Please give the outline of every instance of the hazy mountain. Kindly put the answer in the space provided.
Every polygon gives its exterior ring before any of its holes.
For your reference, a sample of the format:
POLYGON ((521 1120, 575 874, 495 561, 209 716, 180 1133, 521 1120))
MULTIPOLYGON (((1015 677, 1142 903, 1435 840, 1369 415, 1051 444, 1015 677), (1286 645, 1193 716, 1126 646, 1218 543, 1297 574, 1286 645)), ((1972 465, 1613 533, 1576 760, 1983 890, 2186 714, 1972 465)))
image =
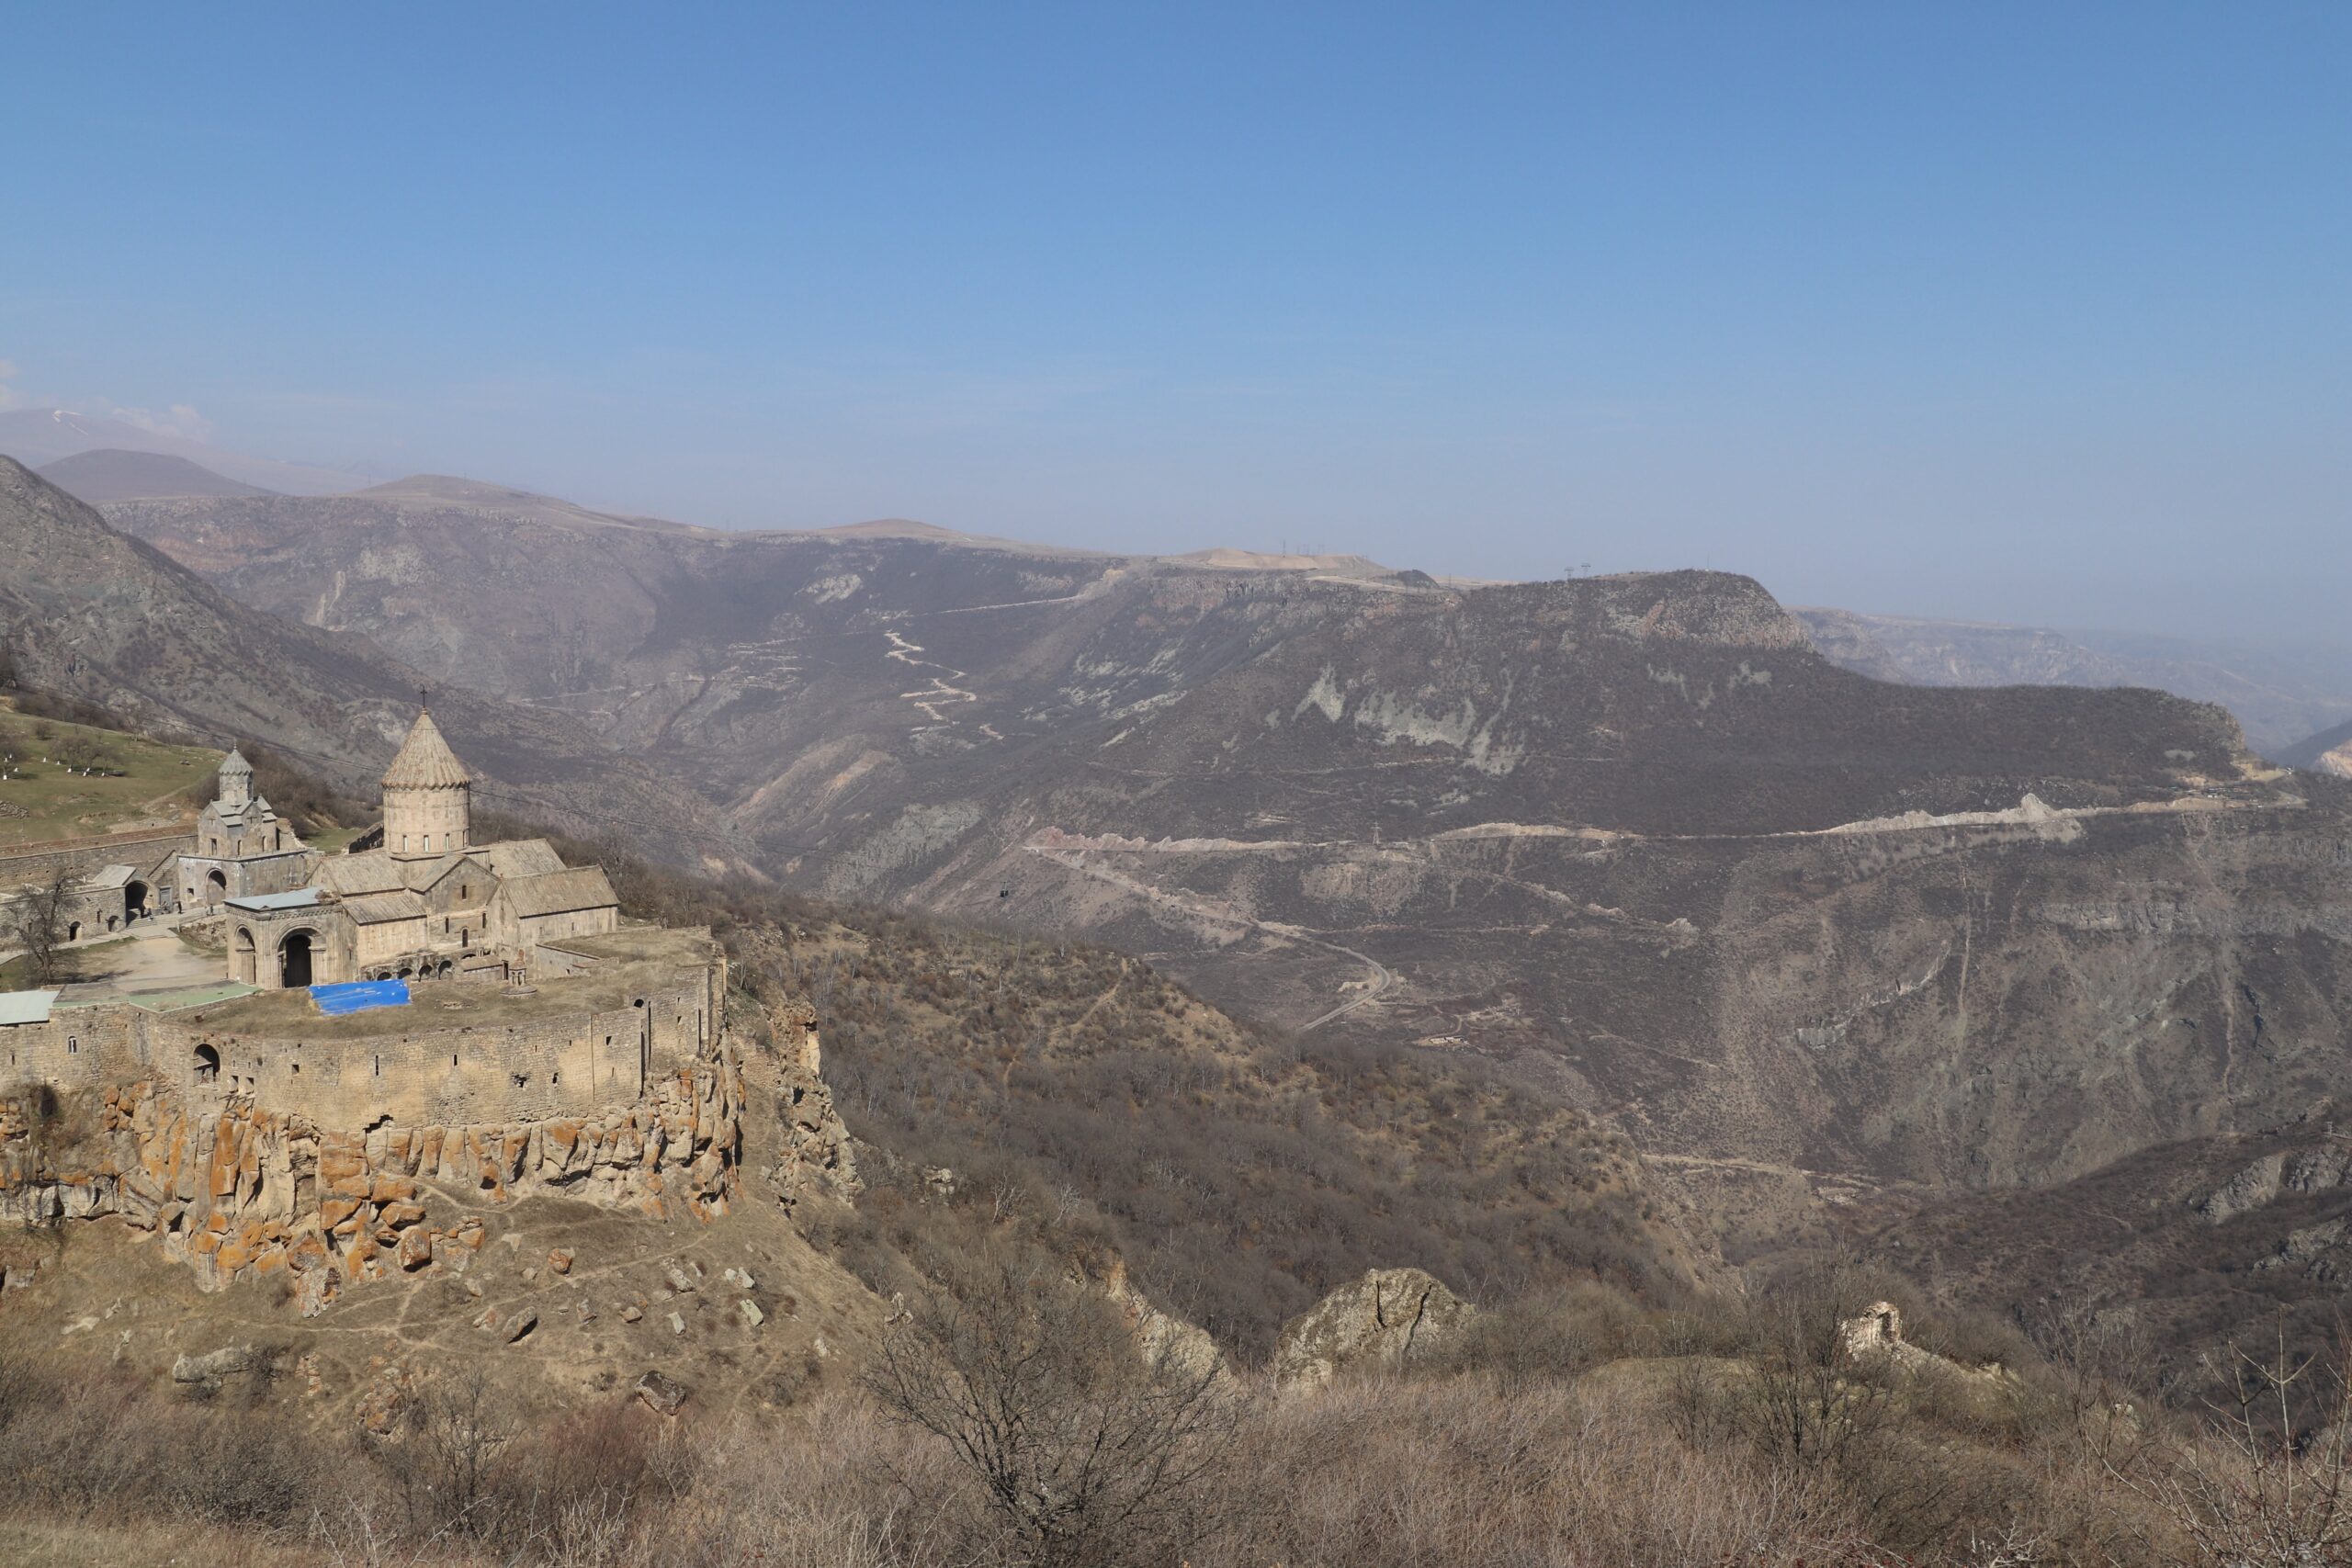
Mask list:
POLYGON ((2317 729, 2352 717, 2352 647, 2290 646, 2261 648, 2213 640, 2116 632, 2074 631, 1866 615, 1838 609, 1806 608, 1796 611, 1825 657, 1873 678, 1932 685, 2057 684, 2097 687, 2144 686, 2229 707, 2256 749, 2285 761, 2283 750, 2317 729))
POLYGON ((0 453, 35 468, 85 453, 103 450, 180 457, 242 483, 291 494, 327 494, 357 489, 372 482, 370 477, 329 467, 297 464, 227 452, 181 436, 162 434, 121 420, 61 409, 0 412, 0 453))
POLYGON ((2317 771, 2352 779, 2352 721, 2304 738, 2296 743, 2279 749, 2276 758, 2288 765, 2317 771))
MULTIPOLYGON (((217 741, 254 737, 353 789, 367 792, 405 732, 426 677, 358 640, 293 624, 237 603, 146 544, 113 530, 96 511, 10 459, 0 458, 0 633, 28 683, 91 699, 149 724, 182 728, 217 741)), ((613 756, 575 721, 443 685, 435 699, 435 714, 469 764, 486 776, 481 790, 486 807, 532 810, 589 832, 618 827, 668 855, 724 856, 731 840, 698 800, 681 797, 637 759, 613 756)))
POLYGON ((36 469, 40 476, 79 499, 94 505, 140 499, 257 496, 271 492, 228 479, 182 457, 105 448, 75 454, 36 469))
POLYGON ((1541 1094, 1614 1117, 1703 1202, 1707 1225, 1758 1236, 1818 1221, 1817 1199, 2073 1179, 2166 1140, 2290 1120, 2332 1093, 2352 1031, 2352 920, 2341 896, 2345 790, 2257 764, 2226 712, 2148 690, 1886 684, 1839 668, 1758 583, 1692 571, 1459 590, 1357 561, 1161 560, 1006 547, 908 528, 746 535, 635 525, 530 499, 443 495, 126 503, 112 515, 253 604, 371 639, 441 679, 568 713, 719 806, 793 886, 1042 931, 1085 932, 1157 958, 1227 1006, 1295 1028, 1487 1056, 1541 1094))

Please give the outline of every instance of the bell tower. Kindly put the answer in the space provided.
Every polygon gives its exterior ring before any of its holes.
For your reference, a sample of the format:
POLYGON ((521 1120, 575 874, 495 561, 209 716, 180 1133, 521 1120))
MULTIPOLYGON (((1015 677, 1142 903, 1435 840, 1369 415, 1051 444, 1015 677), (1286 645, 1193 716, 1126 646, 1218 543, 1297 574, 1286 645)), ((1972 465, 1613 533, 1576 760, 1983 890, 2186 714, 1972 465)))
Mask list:
POLYGON ((250 805, 254 773, 251 765, 238 750, 232 750, 218 768, 218 803, 224 812, 233 813, 250 805))

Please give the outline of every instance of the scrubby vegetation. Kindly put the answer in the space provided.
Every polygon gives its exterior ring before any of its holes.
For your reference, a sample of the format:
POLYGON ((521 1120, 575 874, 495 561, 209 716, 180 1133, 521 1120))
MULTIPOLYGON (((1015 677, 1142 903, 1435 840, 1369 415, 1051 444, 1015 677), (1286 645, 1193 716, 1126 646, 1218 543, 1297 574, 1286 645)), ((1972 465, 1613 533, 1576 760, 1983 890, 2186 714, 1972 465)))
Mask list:
MULTIPOLYGON (((1237 1023, 1133 959, 1102 949, 814 905, 741 880, 716 885, 646 866, 614 846, 563 842, 567 860, 605 863, 632 914, 715 928, 755 998, 816 1005, 836 1100, 861 1139, 868 1190, 854 1206, 811 1198, 798 1216, 808 1235, 893 1307, 882 1348, 863 1365, 809 1371, 808 1397, 780 1416, 660 1414, 608 1393, 551 1423, 519 1415, 464 1358, 424 1370, 365 1424, 322 1423, 306 1407, 293 1355, 259 1346, 243 1371, 167 1389, 22 1359, 0 1362, 0 1553, 34 1560, 632 1568, 677 1563, 830 1568, 1467 1568, 1473 1564, 2018 1568, 2038 1563, 2352 1566, 2352 1412, 2338 1349, 2290 1339, 2218 1360, 2172 1404, 2157 1397, 2133 1315, 2070 1302, 2017 1321, 1952 1312, 1894 1278, 1835 1259, 1706 1290, 1691 1280, 1616 1136, 1455 1058, 1341 1049, 1237 1023), (1403 1364, 1357 1368, 1317 1393, 1278 1391, 1268 1366, 1281 1323, 1369 1266, 1428 1267, 1482 1304, 1466 1326, 1403 1364), (1910 1325, 1903 1354, 1855 1348, 1847 1326, 1886 1300, 1910 1325), (1207 1327, 1215 1346, 1152 1316, 1148 1301, 1207 1327)), ((357 807, 256 754, 264 792, 312 822, 356 820, 357 807)))
POLYGON ((1927 1321, 1929 1337, 2001 1348, 1998 1364, 1853 1353, 1841 1334, 1848 1314, 1885 1283, 1847 1269, 1814 1269, 1744 1299, 1713 1294, 1659 1310, 1600 1283, 1532 1293, 1483 1315, 1440 1357, 1359 1373, 1319 1393, 1281 1395, 1255 1371, 1139 1348, 1109 1300, 1052 1260, 1053 1225, 992 1217, 977 1202, 936 1206, 904 1261, 935 1267, 861 1379, 777 1421, 662 1418, 631 1400, 598 1402, 552 1425, 525 1426, 462 1366, 442 1370, 372 1430, 308 1432, 277 1385, 300 1373, 264 1348, 245 1382, 164 1394, 126 1380, 68 1378, 21 1361, 0 1366, 0 1543, 30 1522, 100 1561, 149 1532, 201 1524, 174 1560, 630 1568, 663 1563, 864 1568, 1452 1568, 1460 1564, 1854 1566, 2192 1563, 2201 1568, 2319 1568, 2352 1562, 2342 1362, 2278 1347, 2218 1370, 2212 1419, 2163 1411, 2106 1367, 2106 1341, 2057 1333, 2043 1349, 1998 1326, 1927 1321))
MULTIPOLYGON (((1543 1285, 1597 1278, 1648 1299, 1684 1278, 1671 1239, 1639 1188, 1630 1145, 1578 1111, 1541 1102, 1475 1061, 1283 1037, 1225 1016, 1136 959, 1104 948, 816 904, 741 880, 716 885, 644 864, 617 846, 557 840, 568 862, 605 863, 628 913, 681 924, 711 923, 729 947, 738 983, 774 1001, 803 997, 818 1010, 835 1101, 856 1135, 907 1168, 945 1168, 999 1206, 1090 1213, 1148 1292, 1247 1358, 1263 1357, 1279 1325, 1367 1268, 1415 1263, 1491 1299, 1543 1285)), ((858 1224, 888 1227, 893 1201, 886 1190, 858 1224)), ((854 1234, 842 1239, 854 1261, 870 1251, 854 1234)))

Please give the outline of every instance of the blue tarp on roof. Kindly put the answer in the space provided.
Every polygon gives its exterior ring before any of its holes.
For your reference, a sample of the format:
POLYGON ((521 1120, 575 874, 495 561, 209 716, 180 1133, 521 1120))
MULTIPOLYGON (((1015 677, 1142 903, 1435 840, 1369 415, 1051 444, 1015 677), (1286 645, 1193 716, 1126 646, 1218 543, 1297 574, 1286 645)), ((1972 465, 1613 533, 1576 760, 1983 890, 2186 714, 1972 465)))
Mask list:
POLYGON ((401 979, 311 986, 307 989, 322 1014, 338 1016, 373 1009, 408 1005, 411 999, 407 983, 401 979))

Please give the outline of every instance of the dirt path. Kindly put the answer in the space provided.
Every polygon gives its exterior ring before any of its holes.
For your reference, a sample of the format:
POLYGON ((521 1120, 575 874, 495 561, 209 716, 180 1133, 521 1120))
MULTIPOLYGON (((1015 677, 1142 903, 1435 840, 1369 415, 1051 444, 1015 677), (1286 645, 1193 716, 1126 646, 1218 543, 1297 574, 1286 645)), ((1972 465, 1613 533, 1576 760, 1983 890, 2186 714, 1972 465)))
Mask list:
POLYGON ((1222 925, 1238 926, 1278 938, 1317 947, 1351 959, 1370 970, 1369 987, 1362 994, 1345 1001, 1296 1028, 1297 1033, 1312 1031, 1375 1000, 1393 987, 1397 976, 1372 957, 1300 928, 1203 905, 1112 869, 1087 863, 1083 852, 1069 852, 1029 843, 1022 848, 1077 873, 1137 897, 1180 910, 1193 918, 1222 925))

